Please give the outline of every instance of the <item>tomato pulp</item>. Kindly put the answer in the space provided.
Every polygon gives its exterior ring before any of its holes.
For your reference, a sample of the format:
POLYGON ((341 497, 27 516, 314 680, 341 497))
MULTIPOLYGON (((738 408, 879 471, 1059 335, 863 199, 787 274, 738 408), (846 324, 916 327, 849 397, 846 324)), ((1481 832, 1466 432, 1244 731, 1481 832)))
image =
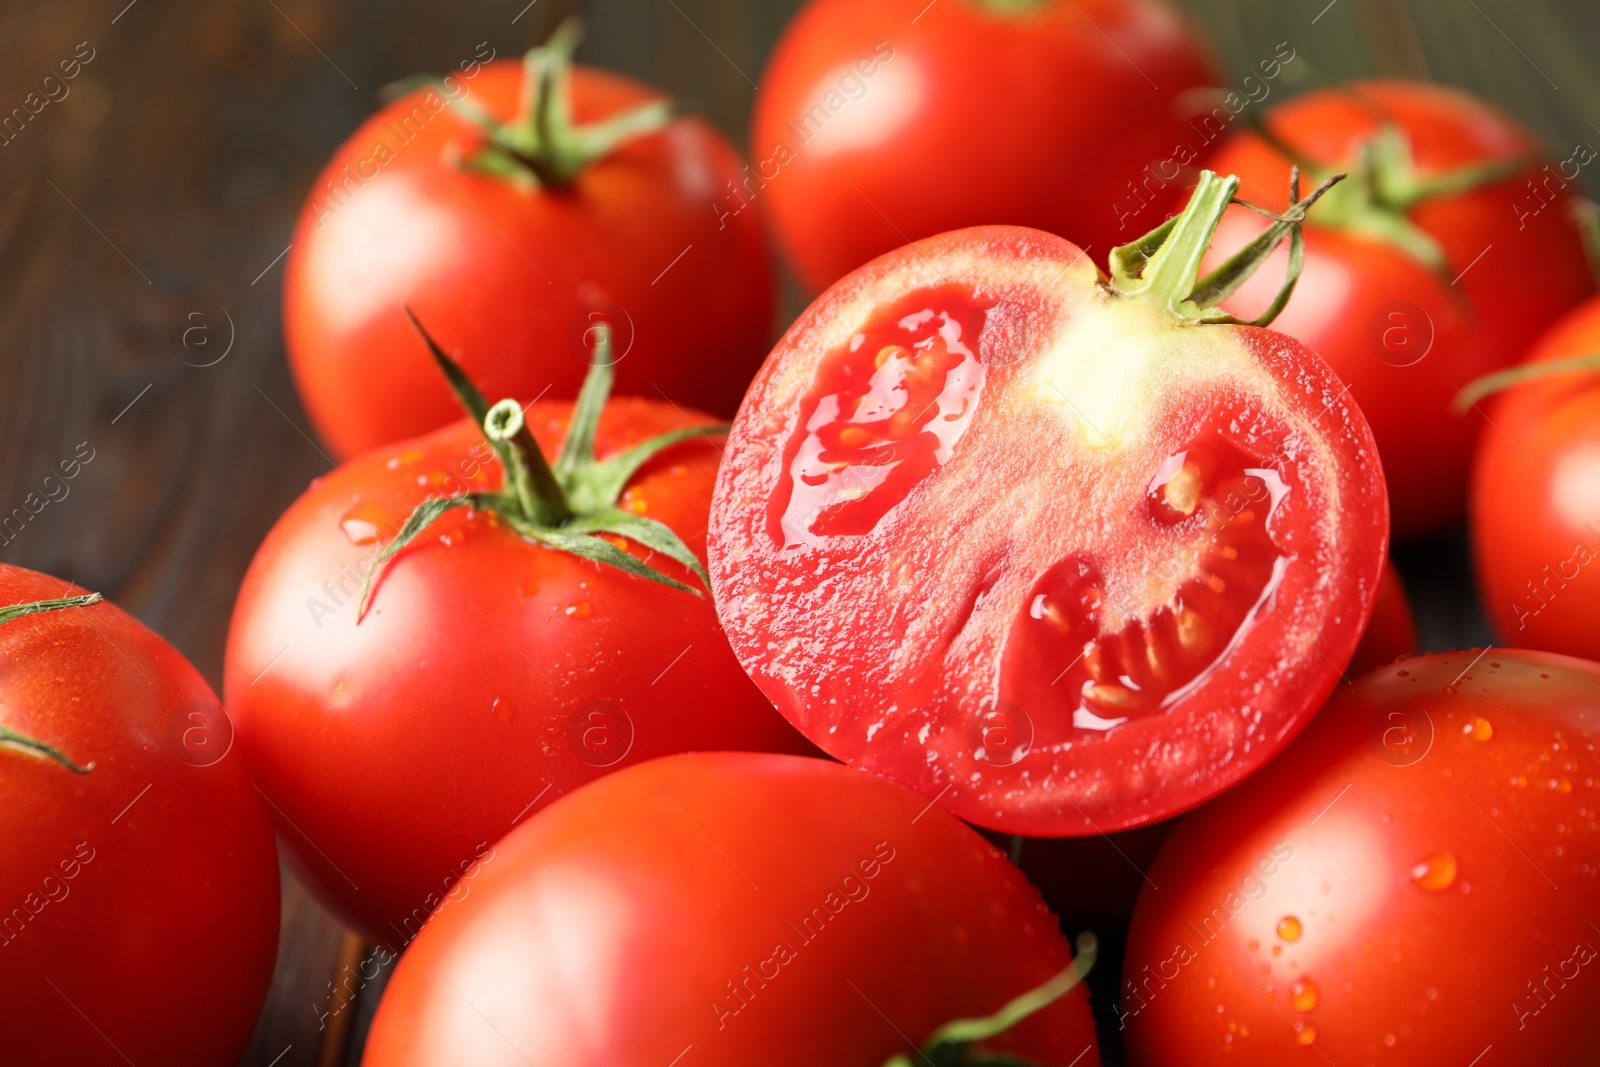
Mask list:
MULTIPOLYGON (((1306 343, 1329 362, 1371 424, 1388 481, 1397 539, 1431 534, 1461 518, 1472 449, 1484 423, 1479 413, 1461 417, 1450 406, 1471 380, 1516 361, 1547 325, 1594 290, 1574 212, 1577 196, 1553 162, 1546 164, 1532 135, 1506 115, 1460 90, 1399 80, 1374 80, 1311 92, 1268 111, 1264 123, 1272 141, 1245 131, 1225 141, 1210 165, 1238 175, 1248 198, 1277 203, 1294 158, 1314 170, 1349 170, 1353 176, 1309 212, 1304 231, 1310 252, 1299 289, 1274 327, 1306 343)), ((1224 219, 1217 247, 1235 247, 1261 228, 1259 218, 1240 206, 1224 219)), ((1274 296, 1274 287, 1258 274, 1225 306, 1251 315, 1274 296)))
MULTIPOLYGON (((911 785, 976 824, 1013 833, 1056 837, 1120 829, 1170 816, 1221 791, 1275 753, 1304 724, 1348 664, 1374 601, 1388 531, 1384 490, 1369 432, 1324 363, 1302 345, 1264 329, 1196 321, 1194 265, 1211 229, 1193 207, 1140 274, 1104 283, 1086 255, 1060 238, 1014 227, 972 228, 914 244, 853 273, 813 303, 771 355, 734 423, 713 506, 709 560, 719 611, 740 660, 782 712, 828 753, 911 785)), ((1223 181, 1207 176, 1211 210, 1223 181)))
POLYGON ((1415 657, 1367 675, 1339 691, 1295 745, 1238 788, 1182 820, 1161 851, 1138 902, 1127 950, 1119 1019, 1133 1067, 1401 1064, 1588 1063, 1600 1056, 1600 986, 1589 972, 1600 964, 1594 919, 1600 906, 1600 665, 1552 654, 1488 649, 1415 657))
POLYGON ((1547 369, 1561 361, 1591 356, 1589 369, 1550 375, 1511 387, 1501 396, 1485 403, 1498 430, 1482 436, 1473 466, 1470 514, 1479 589, 1496 630, 1506 642, 1600 660, 1600 362, 1593 359, 1600 350, 1600 301, 1597 297, 1573 312, 1542 338, 1522 370, 1547 369))
MULTIPOLYGON (((520 110, 526 72, 523 61, 500 60, 404 95, 377 112, 346 141, 318 177, 298 221, 285 268, 284 335, 297 388, 317 431, 340 460, 454 422, 460 412, 412 334, 401 305, 409 301, 492 396, 571 398, 592 361, 592 326, 607 320, 617 335, 618 375, 623 390, 730 415, 769 343, 776 300, 770 258, 755 211, 719 223, 711 202, 742 175, 738 153, 704 119, 682 116, 618 146, 560 180, 537 178, 520 160, 501 164, 506 174, 471 165, 487 138, 460 108, 479 109, 512 125, 529 120, 520 110)), ((656 91, 617 75, 577 66, 570 71, 573 121, 592 125, 661 100, 656 91)), ((533 70, 554 60, 565 78, 565 56, 535 51, 533 70)))
MULTIPOLYGON (((713 1067, 773 1062, 882 1067, 892 1054, 911 1056, 931 1031, 957 1018, 984 1016, 1060 974, 1075 979, 1073 955, 1036 891, 978 834, 901 786, 827 761, 778 755, 710 753, 665 758, 625 769, 560 800, 499 843, 463 903, 439 913, 402 958, 379 1006, 363 1062, 368 1067, 407 1067, 436 1064, 661 1067, 680 1057, 713 1067)), ((1098 1065, 1086 990, 1079 984, 987 1046, 1033 1063, 1098 1065)))
POLYGON ((718 195, 719 211, 732 220, 767 205, 782 247, 803 284, 815 293, 871 258, 913 240, 960 227, 997 222, 1041 228, 1078 241, 1099 257, 1159 222, 1180 194, 1179 167, 1195 161, 1219 123, 1195 92, 1220 79, 1196 28, 1166 0, 814 0, 801 10, 774 50, 756 97, 750 174, 718 195))
POLYGON ((266 809, 232 743, 233 727, 206 682, 177 651, 126 613, 59 579, 0 563, 0 842, 0 995, 5 1063, 70 1067, 110 1067, 127 1063, 219 1067, 237 1063, 252 1033, 272 976, 279 927, 279 869, 266 809), (76 597, 81 602, 18 618, 6 608, 76 597))

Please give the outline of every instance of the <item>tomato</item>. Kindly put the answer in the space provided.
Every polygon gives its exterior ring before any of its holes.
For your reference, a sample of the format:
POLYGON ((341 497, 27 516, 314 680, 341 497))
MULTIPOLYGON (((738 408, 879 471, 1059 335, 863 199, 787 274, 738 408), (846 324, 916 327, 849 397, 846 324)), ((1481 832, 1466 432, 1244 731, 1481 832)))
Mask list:
POLYGON ((977 224, 1008 223, 1048 230, 1077 241, 1099 257, 1161 221, 1178 193, 1179 166, 1193 161, 1214 134, 1187 121, 1202 108, 1192 90, 1218 83, 1214 62, 1189 21, 1164 0, 811 0, 777 44, 756 96, 750 175, 720 195, 720 210, 732 220, 756 206, 768 207, 782 248, 802 283, 814 293, 868 260, 914 239, 977 224))
POLYGON ((1490 618, 1503 639, 1516 645, 1600 659, 1600 444, 1600 366, 1593 357, 1600 352, 1600 301, 1597 297, 1571 313, 1542 338, 1529 357, 1527 369, 1546 369, 1559 361, 1589 357, 1586 370, 1549 375, 1514 388, 1487 404, 1496 431, 1483 434, 1474 462, 1469 505, 1479 590, 1490 618))
POLYGON ((1352 678, 1376 667, 1393 663, 1397 658, 1415 653, 1419 647, 1411 609, 1398 573, 1392 563, 1385 565, 1370 621, 1346 672, 1346 678, 1352 678))
MULTIPOLYGON (((1580 190, 1568 184, 1574 161, 1545 163, 1530 132, 1487 104, 1458 90, 1422 83, 1377 79, 1309 93, 1266 112, 1265 128, 1314 171, 1350 170, 1353 175, 1311 211, 1304 230, 1310 253, 1296 295, 1274 326, 1308 344, 1329 362, 1371 424, 1389 484, 1396 538, 1411 538, 1438 531, 1461 518, 1472 445, 1482 426, 1481 417, 1460 418, 1449 409, 1460 386, 1518 359, 1545 325, 1594 291, 1573 210, 1580 190)), ((1209 165, 1238 175, 1248 197, 1277 202, 1292 162, 1255 132, 1240 132, 1224 143, 1209 165)), ((1224 219, 1216 247, 1232 247, 1248 239, 1263 223, 1241 206, 1224 219)), ((1257 275, 1226 306, 1245 316, 1272 299, 1274 288, 1257 275)))
POLYGON ((1592 923, 1600 908, 1600 757, 1600 665, 1550 654, 1489 649, 1418 657, 1369 674, 1338 693, 1296 745, 1234 791, 1183 820, 1159 855, 1139 901, 1128 945, 1120 1017, 1132 1067, 1163 1065, 1412 1064, 1592 1063, 1600 1056, 1600 984, 1591 980, 1600 939, 1592 923))
POLYGON ((1270 758, 1311 716, 1349 661, 1371 609, 1384 559, 1388 510, 1371 435, 1325 364, 1300 343, 1264 329, 1208 321, 1217 279, 1195 280, 1194 268, 1235 184, 1208 173, 1185 214, 1116 256, 1116 277, 1104 282, 1081 249, 1048 233, 1012 227, 980 227, 918 242, 852 273, 813 304, 771 354, 734 422, 713 505, 709 560, 719 612, 740 661, 784 714, 828 753, 911 786, 979 826, 1036 837, 1109 832, 1169 817, 1218 793, 1270 758))
MULTIPOLYGON (((377 1010, 364 1067, 435 1064, 660 1067, 686 1055, 706 1067, 772 1062, 882 1067, 892 1054, 913 1055, 926 1034, 959 1017, 985 1016, 1058 975, 1078 978, 1068 945, 1036 892, 997 851, 971 830, 906 789, 830 762, 778 755, 722 753, 676 756, 632 767, 580 789, 519 827, 482 860, 469 897, 437 913, 399 963, 377 1010)), ((1041 1064, 1099 1064, 1085 989, 1079 984, 1009 1031, 995 1047, 1041 1064)))
POLYGON ((5 1063, 94 1067, 129 1063, 223 1067, 239 1062, 271 981, 278 940, 279 877, 275 845, 265 808, 238 755, 229 753, 233 734, 227 715, 204 680, 177 651, 125 612, 59 579, 0 563, 0 893, 0 997, 5 1063), (28 615, 16 608, 65 598, 79 599, 28 615))
POLYGON ((609 363, 596 365, 582 401, 487 404, 457 379, 472 419, 351 461, 313 483, 280 520, 257 553, 239 595, 227 649, 226 690, 244 751, 273 807, 295 869, 335 914, 372 940, 401 948, 491 844, 539 807, 616 766, 689 749, 809 750, 740 671, 697 576, 719 447, 707 420, 663 401, 624 397, 605 405, 609 363), (484 435, 504 415, 513 425, 484 435), (542 457, 563 444, 553 467, 542 457), (566 512, 540 519, 538 506, 566 512))
MULTIPOLYGON (((531 136, 532 119, 520 106, 525 64, 510 59, 480 64, 475 58, 444 82, 408 93, 379 110, 342 145, 317 180, 296 224, 286 269, 283 327, 292 371, 308 415, 336 457, 349 458, 452 422, 460 413, 412 335, 400 304, 409 301, 493 396, 573 397, 587 368, 590 326, 605 318, 616 331, 621 389, 730 415, 769 343, 775 302, 770 256, 754 213, 720 221, 712 203, 723 187, 743 174, 737 152, 705 120, 680 116, 662 126, 660 96, 645 85, 581 66, 570 70, 570 107, 582 131, 637 110, 659 128, 609 150, 584 153, 566 143, 575 133, 556 111, 555 122, 566 138, 540 152, 501 153, 461 108, 474 108, 507 122, 506 135, 531 136), (538 180, 532 166, 575 171, 538 180)), ((559 100, 572 40, 566 34, 530 58, 532 69, 554 68, 542 100, 559 100)))

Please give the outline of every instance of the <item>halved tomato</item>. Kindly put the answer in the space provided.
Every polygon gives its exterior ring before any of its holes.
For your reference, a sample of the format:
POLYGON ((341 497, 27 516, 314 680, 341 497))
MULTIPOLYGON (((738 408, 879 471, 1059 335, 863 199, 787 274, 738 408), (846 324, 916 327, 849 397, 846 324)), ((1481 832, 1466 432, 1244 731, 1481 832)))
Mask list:
POLYGON ((851 274, 812 304, 770 356, 735 421, 713 503, 709 563, 721 619, 745 668, 794 724, 830 754, 909 784, 973 823, 1008 832, 1057 837, 1115 830, 1167 817, 1219 793, 1271 757, 1305 724, 1347 665, 1371 610, 1387 547, 1387 501, 1371 432, 1323 361, 1297 341, 1208 310, 1286 235, 1298 253, 1303 200, 1223 272, 1195 281, 1198 262, 1238 183, 1207 173, 1185 213, 1115 254, 1109 281, 1074 244, 1017 226, 972 228, 914 243, 851 274))

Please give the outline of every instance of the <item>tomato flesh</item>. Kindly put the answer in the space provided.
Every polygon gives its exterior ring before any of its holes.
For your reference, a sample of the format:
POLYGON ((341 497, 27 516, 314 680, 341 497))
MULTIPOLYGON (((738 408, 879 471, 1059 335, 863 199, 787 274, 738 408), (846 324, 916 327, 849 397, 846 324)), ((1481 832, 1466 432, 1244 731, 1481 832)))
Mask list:
POLYGON ((981 227, 920 242, 865 266, 819 298, 771 355, 735 422, 714 500, 707 551, 719 613, 741 663, 784 714, 829 754, 905 782, 981 826, 1040 837, 1107 832, 1165 818, 1220 792, 1287 743, 1342 674, 1366 622, 1383 564, 1388 515, 1374 445, 1325 364, 1289 339, 1250 327, 1181 325, 1170 313, 1108 291, 1081 250, 1055 237, 1015 227, 981 227))
POLYGON ((960 290, 914 293, 877 316, 842 349, 829 354, 803 404, 803 417, 788 446, 785 472, 770 506, 775 542, 781 547, 812 542, 823 536, 867 533, 925 477, 947 460, 969 423, 983 386, 984 368, 974 350, 988 309, 960 290))

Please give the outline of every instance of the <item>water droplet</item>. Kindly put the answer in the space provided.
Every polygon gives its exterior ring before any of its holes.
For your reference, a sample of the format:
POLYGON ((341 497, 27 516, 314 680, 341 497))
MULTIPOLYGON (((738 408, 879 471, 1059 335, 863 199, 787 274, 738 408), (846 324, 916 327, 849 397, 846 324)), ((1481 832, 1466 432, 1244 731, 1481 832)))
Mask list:
POLYGON ((1299 1045, 1306 1046, 1310 1045, 1316 1040, 1317 1034, 1316 1028, 1310 1022, 1299 1021, 1295 1023, 1296 1032, 1296 1040, 1299 1045))
POLYGON ((1483 717, 1474 717, 1463 726, 1463 733, 1472 740, 1479 742, 1487 742, 1493 737, 1493 725, 1483 717))
POLYGON ((500 725, 508 725, 514 720, 517 711, 515 703, 509 697, 497 697, 492 705, 491 712, 494 722, 500 725))
POLYGON ((1457 687, 1453 685, 1449 685, 1443 688, 1444 695, 1451 696, 1456 695, 1458 691, 1457 687))
POLYGON ((1430 892, 1440 892, 1450 887, 1455 881, 1458 871, 1458 861, 1451 851, 1443 851, 1412 867, 1410 874, 1413 882, 1421 888, 1430 892))
POLYGON ((384 526, 388 524, 389 516, 384 510, 366 501, 361 501, 352 506, 341 519, 340 526, 342 531, 351 544, 359 546, 371 544, 377 541, 384 526))
POLYGON ((571 618, 584 619, 590 616, 592 611, 590 603, 586 600, 563 607, 562 611, 565 616, 571 618))
POLYGON ((1309 1012, 1317 1006, 1320 996, 1318 986, 1310 978, 1303 978, 1294 982, 1291 987, 1291 1001, 1296 1009, 1301 1012, 1309 1012))
POLYGON ((1425 992, 1425 996, 1429 1001, 1433 1001, 1437 1000, 1439 995, 1438 990, 1434 987, 1429 987, 1425 992))
POLYGON ((1297 941, 1301 937, 1302 931, 1302 924, 1298 918, 1291 915, 1280 920, 1276 928, 1277 935, 1283 940, 1289 942, 1297 941))
POLYGON ((1207 989, 1214 990, 1217 986, 1217 978, 1213 975, 1207 977, 1206 984, 1207 989))
POLYGON ((1396 1038, 1394 1034, 1390 1033, 1385 1035, 1384 1042, 1387 1047, 1393 1047, 1396 1043, 1396 1038))
POLYGON ((1250 939, 1247 943, 1248 951, 1255 952, 1259 950, 1260 944, 1257 939, 1250 939))

